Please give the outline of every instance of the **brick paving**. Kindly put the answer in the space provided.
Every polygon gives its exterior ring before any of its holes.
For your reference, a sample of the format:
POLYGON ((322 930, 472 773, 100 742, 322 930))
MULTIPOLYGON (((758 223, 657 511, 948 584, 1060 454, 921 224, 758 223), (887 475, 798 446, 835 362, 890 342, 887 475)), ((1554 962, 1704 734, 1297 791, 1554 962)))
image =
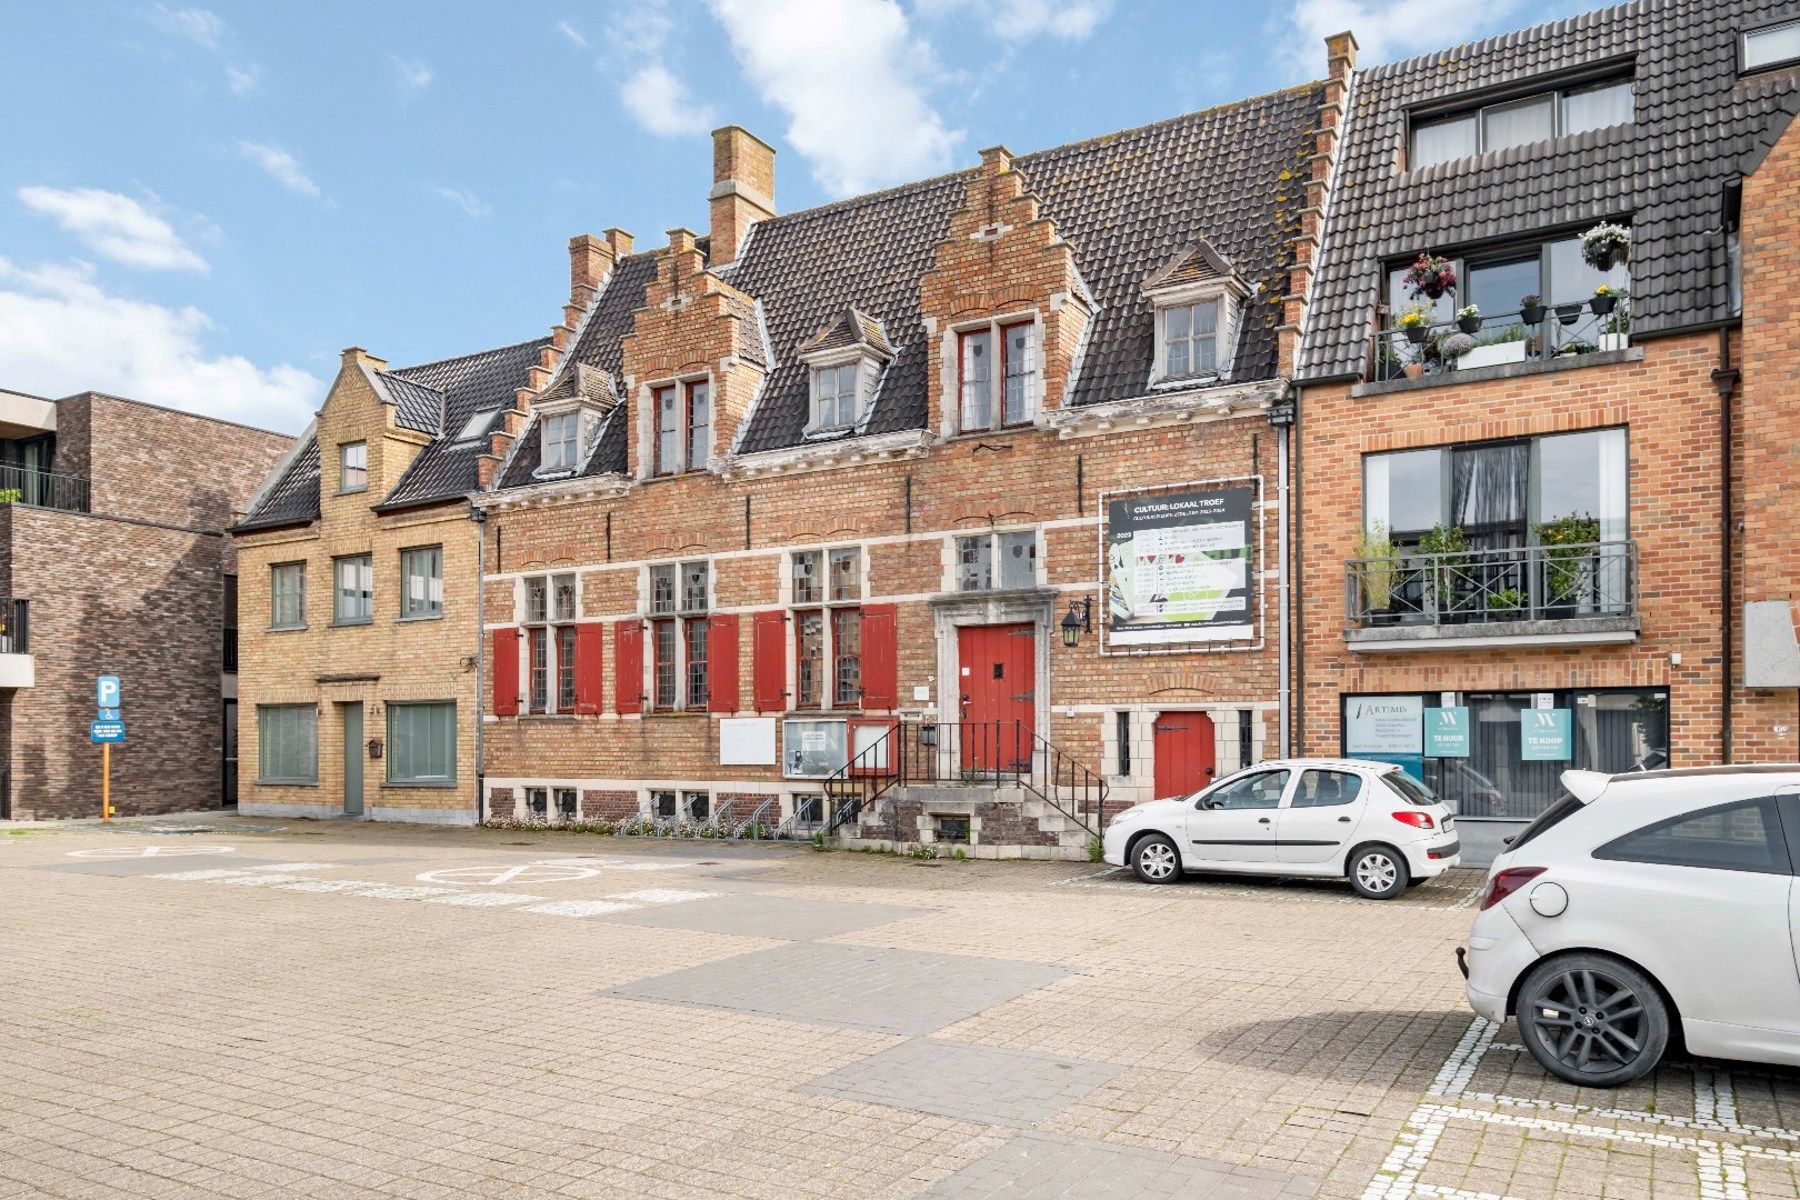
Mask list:
POLYGON ((1731 1200, 1800 1195, 1800 1073, 1678 1061, 1626 1090, 1587 1093, 1546 1077, 1516 1044, 1516 1032, 1477 1022, 1463 1005, 1450 951, 1467 932, 1476 875, 1457 872, 1383 906, 1322 885, 1206 880, 1148 889, 1086 864, 934 862, 778 848, 224 818, 0 832, 0 948, 0 1197, 917 1197, 1302 1196, 1355 1200, 1716 1197, 1731 1200))

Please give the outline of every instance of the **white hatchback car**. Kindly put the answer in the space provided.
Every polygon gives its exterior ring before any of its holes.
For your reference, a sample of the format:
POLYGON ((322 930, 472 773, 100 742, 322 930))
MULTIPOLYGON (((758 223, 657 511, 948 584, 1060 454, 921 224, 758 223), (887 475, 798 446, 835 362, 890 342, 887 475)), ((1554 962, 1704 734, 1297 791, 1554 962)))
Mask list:
POLYGON ((1522 831, 1493 865, 1462 963, 1470 1006, 1494 1023, 1516 1014, 1524 1046, 1548 1071, 1579 1085, 1616 1087, 1652 1070, 1676 1034, 1694 1055, 1800 1065, 1800 970, 1796 964, 1800 900, 1793 873, 1800 860, 1800 765, 1667 770, 1619 775, 1570 770, 1561 777, 1568 793, 1522 831))
POLYGON ((1174 882, 1187 870, 1305 877, 1346 877, 1359 893, 1373 899, 1388 899, 1458 864, 1460 848, 1451 813, 1426 786, 1389 763, 1344 759, 1289 759, 1268 761, 1225 778, 1189 797, 1149 802, 1122 811, 1103 835, 1104 862, 1129 867, 1146 883, 1174 882))

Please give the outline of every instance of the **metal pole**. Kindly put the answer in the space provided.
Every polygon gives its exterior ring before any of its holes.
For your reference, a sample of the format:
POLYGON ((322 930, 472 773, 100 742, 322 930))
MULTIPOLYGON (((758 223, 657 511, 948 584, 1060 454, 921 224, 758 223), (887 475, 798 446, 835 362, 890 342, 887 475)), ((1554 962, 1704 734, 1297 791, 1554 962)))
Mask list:
POLYGON ((102 743, 102 770, 103 774, 102 793, 103 823, 109 823, 111 814, 110 793, 110 743, 102 743))
POLYGON ((485 621, 485 511, 471 504, 469 512, 470 519, 477 525, 478 544, 475 564, 477 612, 477 626, 474 650, 475 674, 474 716, 475 724, 475 811, 477 827, 485 822, 485 775, 483 698, 485 689, 484 647, 486 642, 485 621))
POLYGON ((1291 758, 1291 680, 1290 559, 1289 440, 1292 426, 1284 425, 1279 429, 1278 450, 1278 710, 1279 757, 1291 758))

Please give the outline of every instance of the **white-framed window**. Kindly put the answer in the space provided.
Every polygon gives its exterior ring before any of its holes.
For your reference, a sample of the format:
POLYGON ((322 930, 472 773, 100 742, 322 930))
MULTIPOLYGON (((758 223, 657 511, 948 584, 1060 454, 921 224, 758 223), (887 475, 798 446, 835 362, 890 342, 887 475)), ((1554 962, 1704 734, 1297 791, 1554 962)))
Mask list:
POLYGON ((441 617, 443 610, 443 566, 441 545, 403 549, 400 553, 400 567, 402 584, 401 619, 423 619, 441 617))
POLYGON ((802 710, 860 708, 862 701, 862 613, 864 568, 862 547, 833 547, 790 552, 791 613, 795 637, 795 707, 802 710))
POLYGON ((1162 376, 1167 378, 1217 375, 1223 355, 1221 345, 1223 297, 1215 296, 1185 303, 1171 304, 1161 310, 1162 334, 1162 376))
POLYGON ((292 705, 261 705, 257 706, 259 755, 259 783, 317 783, 317 708, 311 703, 292 705))
POLYGON ((453 784, 456 779, 456 705, 454 701, 410 702, 390 702, 386 704, 387 726, 387 779, 389 783, 437 786, 453 784))
POLYGON ((957 591, 977 591, 997 589, 1029 588, 1037 586, 1037 534, 1034 529, 959 536, 955 540, 955 585, 957 591))
POLYGON ((305 604, 305 562, 273 564, 270 569, 270 593, 271 599, 270 630, 304 629, 306 625, 305 604))
POLYGON ((863 363, 860 358, 850 362, 812 367, 811 375, 811 418, 806 432, 847 430, 855 427, 862 415, 862 377, 863 363))
POLYGON ((1800 58, 1800 21, 1789 21, 1780 24, 1746 32, 1742 36, 1740 63, 1742 71, 1753 71, 1787 63, 1800 58))
POLYGON ((959 330, 957 334, 958 426, 961 432, 976 432, 1030 424, 1035 416, 1040 400, 1041 372, 1036 321, 1024 319, 959 330))
POLYGON ((366 624, 372 620, 373 571, 371 554, 361 554, 334 558, 334 593, 333 622, 339 625, 366 624))
POLYGON ((367 443, 360 441, 340 445, 340 465, 339 494, 366 491, 368 486, 367 463, 367 443))
POLYGON ((525 610, 523 624, 527 659, 527 710, 532 714, 572 713, 575 708, 574 657, 578 608, 576 578, 572 572, 528 577, 524 580, 525 610))
MULTIPOLYGON (((1415 169, 1508 148, 1633 122, 1634 116, 1634 83, 1627 76, 1545 90, 1517 98, 1447 114, 1421 117, 1412 121, 1407 169, 1415 169)), ((1746 70, 1750 60, 1746 41, 1746 70)), ((1790 56, 1800 51, 1790 47, 1790 56)))
POLYGON ((711 384, 706 378, 656 385, 649 390, 652 427, 652 475, 669 476, 706 469, 710 461, 712 414, 711 384))
POLYGON ((546 472, 575 470, 579 461, 581 418, 579 410, 549 414, 543 417, 541 436, 541 470, 546 472))
POLYGON ((711 573, 708 561, 653 564, 649 569, 649 603, 652 669, 651 699, 653 711, 705 711, 710 699, 709 645, 711 573))

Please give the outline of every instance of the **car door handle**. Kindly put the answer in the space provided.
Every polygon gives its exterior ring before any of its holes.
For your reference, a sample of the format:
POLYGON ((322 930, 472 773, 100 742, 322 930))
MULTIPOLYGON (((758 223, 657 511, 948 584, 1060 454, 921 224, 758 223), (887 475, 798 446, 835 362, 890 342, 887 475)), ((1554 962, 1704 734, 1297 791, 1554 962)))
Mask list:
POLYGON ((1336 820, 1340 823, 1351 823, 1351 818, 1347 816, 1341 816, 1336 820))
POLYGON ((1270 818, 1264 817, 1259 819, 1259 823, 1267 825, 1270 824, 1270 818))

